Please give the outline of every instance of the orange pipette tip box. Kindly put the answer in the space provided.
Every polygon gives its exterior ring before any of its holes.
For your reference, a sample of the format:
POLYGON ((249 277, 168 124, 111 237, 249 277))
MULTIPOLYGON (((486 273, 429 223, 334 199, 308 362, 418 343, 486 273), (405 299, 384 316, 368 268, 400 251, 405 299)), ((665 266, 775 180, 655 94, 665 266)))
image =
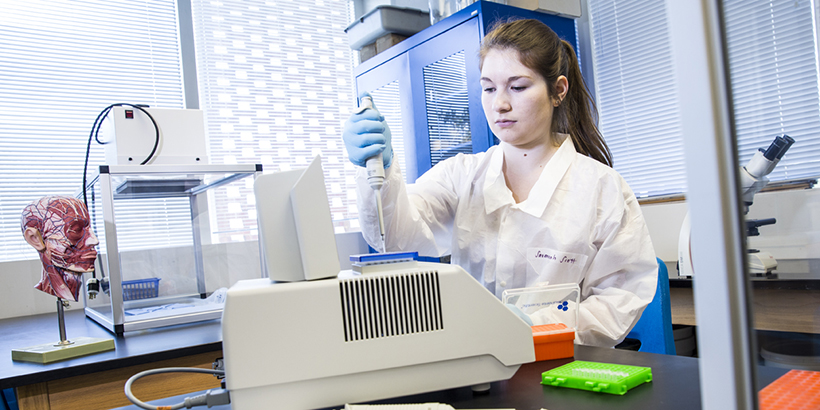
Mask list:
POLYGON ((764 388, 759 393, 759 410, 797 410, 820 409, 820 372, 799 370, 791 370, 764 388))
POLYGON ((532 326, 534 344, 536 361, 541 361, 572 357, 574 356, 574 345, 575 331, 563 324, 562 323, 552 324, 532 326))

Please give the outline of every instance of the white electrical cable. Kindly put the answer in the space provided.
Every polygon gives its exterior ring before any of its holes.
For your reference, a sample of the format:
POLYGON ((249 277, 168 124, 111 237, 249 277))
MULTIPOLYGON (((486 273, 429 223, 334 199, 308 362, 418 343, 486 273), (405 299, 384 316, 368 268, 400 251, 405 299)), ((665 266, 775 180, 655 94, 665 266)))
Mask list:
POLYGON ((185 408, 191 408, 195 406, 206 405, 210 407, 215 404, 228 404, 227 391, 221 389, 209 390, 206 394, 188 398, 183 402, 169 406, 155 406, 141 401, 134 396, 131 390, 132 384, 137 380, 143 377, 156 374, 167 373, 178 373, 182 372, 195 373, 201 373, 217 375, 224 375, 225 371, 199 368, 177 367, 170 368, 161 368, 144 371, 136 374, 127 380, 124 388, 126 397, 135 405, 143 409, 150 410, 173 410, 185 408))

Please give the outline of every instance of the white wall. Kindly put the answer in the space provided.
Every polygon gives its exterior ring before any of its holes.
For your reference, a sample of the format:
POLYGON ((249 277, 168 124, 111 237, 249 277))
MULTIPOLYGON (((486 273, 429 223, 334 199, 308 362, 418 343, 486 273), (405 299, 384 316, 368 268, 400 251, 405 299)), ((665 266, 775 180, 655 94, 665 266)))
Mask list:
MULTIPOLYGON (((0 319, 50 312, 56 312, 56 298, 33 288, 39 281, 41 275, 42 265, 39 259, 0 263, 0 284, 2 288, 0 300, 0 319)), ((71 309, 82 309, 82 303, 72 303, 71 309)), ((57 331, 55 318, 55 335, 57 331)))
MULTIPOLYGON (((820 278, 820 214, 820 189, 758 193, 755 197, 747 218, 754 219, 777 218, 777 224, 759 227, 760 236, 749 238, 748 247, 768 251, 778 260, 778 268, 776 272, 787 274, 793 279, 812 278, 820 278)), ((642 205, 642 210, 650 232, 657 256, 668 264, 670 276, 677 276, 674 268, 677 257, 677 246, 680 228, 686 212, 685 202, 642 205)))

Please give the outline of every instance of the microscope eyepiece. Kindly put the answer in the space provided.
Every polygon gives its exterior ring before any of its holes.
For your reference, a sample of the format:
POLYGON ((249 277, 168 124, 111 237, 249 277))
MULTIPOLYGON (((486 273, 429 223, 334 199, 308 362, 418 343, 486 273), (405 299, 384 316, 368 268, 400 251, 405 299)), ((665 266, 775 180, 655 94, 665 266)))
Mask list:
POLYGON ((764 157, 769 160, 772 161, 781 159, 786 152, 795 141, 796 140, 785 134, 782 136, 777 136, 768 148, 764 152, 764 157))

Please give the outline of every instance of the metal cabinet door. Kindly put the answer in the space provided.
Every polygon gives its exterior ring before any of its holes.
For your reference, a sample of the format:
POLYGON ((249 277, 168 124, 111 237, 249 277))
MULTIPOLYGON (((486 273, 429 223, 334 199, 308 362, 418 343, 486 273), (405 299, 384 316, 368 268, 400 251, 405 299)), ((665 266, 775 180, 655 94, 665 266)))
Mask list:
POLYGON ((378 109, 385 117, 391 130, 395 161, 399 161, 407 182, 411 183, 438 162, 459 152, 471 153, 485 151, 490 145, 489 131, 481 109, 478 62, 478 49, 481 41, 477 16, 473 15, 462 23, 431 38, 356 77, 357 93, 370 92, 378 109))
POLYGON ((415 108, 413 121, 416 125, 415 151, 419 176, 438 162, 461 153, 473 153, 485 151, 491 144, 490 134, 480 102, 479 67, 478 52, 481 40, 477 13, 470 18, 409 51, 409 70, 412 87, 412 98, 415 108))
POLYGON ((408 53, 403 53, 356 77, 356 88, 359 95, 368 91, 373 97, 374 104, 385 118, 391 131, 392 137, 391 141, 394 152, 394 162, 399 163, 408 183, 413 183, 419 174, 414 160, 415 154, 416 125, 413 120, 414 105, 412 99, 408 60, 408 53))

